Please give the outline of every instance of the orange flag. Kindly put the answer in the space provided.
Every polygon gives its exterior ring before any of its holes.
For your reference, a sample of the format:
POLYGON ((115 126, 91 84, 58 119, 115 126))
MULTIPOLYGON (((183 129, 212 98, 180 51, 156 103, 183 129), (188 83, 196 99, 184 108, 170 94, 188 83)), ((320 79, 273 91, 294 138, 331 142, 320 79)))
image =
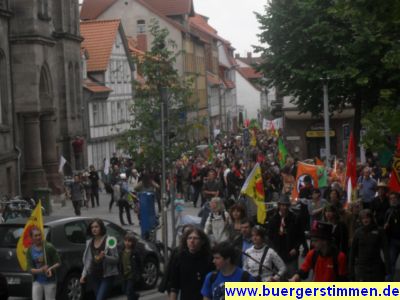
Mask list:
POLYGON ((314 165, 307 164, 302 162, 298 162, 297 168, 296 183, 295 187, 293 189, 292 193, 292 197, 293 199, 297 199, 301 188, 303 185, 304 177, 308 175, 312 178, 312 182, 314 187, 317 188, 318 186, 318 166, 314 165))

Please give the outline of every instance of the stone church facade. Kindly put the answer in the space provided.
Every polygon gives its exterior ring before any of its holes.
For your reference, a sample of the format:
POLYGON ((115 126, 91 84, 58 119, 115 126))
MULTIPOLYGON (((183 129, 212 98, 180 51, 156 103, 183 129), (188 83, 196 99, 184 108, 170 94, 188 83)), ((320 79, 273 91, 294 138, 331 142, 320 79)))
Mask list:
POLYGON ((79 15, 78 0, 0 0, 0 33, 2 37, 0 41, 0 105, 1 109, 0 130, 0 151, 0 193, 32 196, 34 188, 50 187, 55 194, 62 191, 62 182, 58 171, 59 159, 62 154, 69 163, 73 165, 72 140, 83 133, 82 110, 83 106, 82 99, 80 53, 80 46, 82 39, 79 32, 79 15))

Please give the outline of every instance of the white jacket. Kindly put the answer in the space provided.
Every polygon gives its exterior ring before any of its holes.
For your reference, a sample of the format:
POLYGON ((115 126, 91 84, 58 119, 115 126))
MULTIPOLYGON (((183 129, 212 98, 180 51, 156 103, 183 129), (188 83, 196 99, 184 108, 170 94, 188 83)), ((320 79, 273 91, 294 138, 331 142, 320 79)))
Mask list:
MULTIPOLYGON (((285 264, 278 254, 271 248, 269 248, 265 257, 261 274, 261 282, 270 281, 270 278, 277 275, 281 278, 285 274, 286 270, 285 264)), ((255 249, 253 245, 252 247, 245 251, 246 255, 244 255, 243 268, 245 270, 255 277, 259 275, 259 261, 260 263, 264 252, 265 246, 260 249, 255 249), (252 257, 253 259, 246 256, 252 257)))
POLYGON ((229 236, 229 231, 230 217, 228 212, 225 211, 223 212, 224 216, 221 214, 216 214, 212 212, 210 214, 205 224, 205 233, 210 236, 210 240, 214 243, 219 243, 228 240, 229 236))

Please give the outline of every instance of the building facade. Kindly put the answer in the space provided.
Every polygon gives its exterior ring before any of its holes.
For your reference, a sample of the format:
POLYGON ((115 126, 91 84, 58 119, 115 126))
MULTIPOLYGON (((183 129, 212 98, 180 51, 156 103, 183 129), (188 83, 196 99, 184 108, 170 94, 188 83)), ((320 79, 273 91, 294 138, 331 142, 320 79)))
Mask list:
POLYGON ((58 169, 61 154, 67 159, 69 167, 74 165, 74 157, 72 149, 72 141, 75 136, 82 135, 82 102, 80 54, 79 11, 77 0, 33 1, 15 0, 13 1, 1 1, 2 12, 0 29, 2 33, 1 46, 9 49, 2 49, 3 55, 8 59, 2 76, 10 75, 2 85, 9 87, 2 97, 7 105, 1 109, 9 114, 3 122, 7 122, 10 133, 3 133, 8 137, 6 145, 9 163, 4 163, 6 170, 0 174, 2 176, 11 174, 10 178, 17 178, 17 186, 12 190, 6 185, 0 185, 5 191, 10 190, 14 193, 19 192, 26 196, 32 196, 35 188, 50 187, 54 193, 62 192, 62 184, 58 169), (10 19, 7 26, 4 21, 4 17, 10 19))
POLYGON ((81 29, 82 35, 85 39, 82 45, 88 53, 88 58, 85 62, 86 66, 87 74, 84 74, 84 96, 87 107, 87 133, 88 139, 87 147, 88 165, 92 164, 97 168, 101 168, 105 158, 111 158, 113 153, 117 151, 118 140, 127 129, 129 129, 132 119, 130 112, 130 108, 133 103, 133 92, 132 81, 134 77, 134 66, 131 58, 127 39, 126 38, 120 20, 99 20, 97 21, 89 21, 81 23, 81 29))

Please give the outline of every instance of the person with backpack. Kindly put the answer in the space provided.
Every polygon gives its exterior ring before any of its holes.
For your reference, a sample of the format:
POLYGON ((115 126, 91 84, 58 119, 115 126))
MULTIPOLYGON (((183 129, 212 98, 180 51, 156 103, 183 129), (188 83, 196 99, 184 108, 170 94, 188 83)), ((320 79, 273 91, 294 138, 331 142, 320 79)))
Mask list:
POLYGON ((129 188, 128 182, 127 181, 127 177, 125 173, 121 173, 120 176, 121 180, 120 185, 120 195, 118 200, 117 198, 117 202, 119 210, 119 217, 121 225, 127 225, 125 224, 123 214, 125 210, 126 216, 126 218, 129 225, 133 225, 133 223, 131 217, 130 209, 131 209, 128 199, 129 193, 130 193, 129 188))
POLYGON ((332 224, 321 222, 315 222, 311 229, 311 238, 314 248, 308 252, 302 265, 299 270, 289 281, 296 282, 302 279, 304 280, 308 278, 309 271, 313 270, 313 276, 312 281, 317 282, 333 282, 346 281, 347 277, 346 262, 346 255, 338 250, 333 242, 332 235, 333 228, 332 224))
POLYGON ((228 212, 224 209, 224 205, 222 199, 218 197, 213 197, 210 202, 210 209, 211 211, 208 217, 204 227, 204 232, 208 235, 210 239, 212 244, 219 243, 228 240, 230 235, 230 228, 231 220, 228 212))
POLYGON ((286 271, 286 267, 284 262, 276 252, 266 244, 266 231, 262 226, 257 225, 252 228, 252 236, 253 246, 245 252, 245 257, 243 265, 243 269, 251 274, 257 281, 268 282, 274 282, 281 281, 286 271))
POLYGON ((220 300, 225 299, 225 282, 254 282, 255 280, 248 272, 235 265, 236 257, 237 254, 233 245, 228 242, 222 242, 214 247, 212 251, 213 255, 213 261, 217 271, 215 271, 208 273, 202 287, 201 292, 203 296, 203 300, 220 300))

